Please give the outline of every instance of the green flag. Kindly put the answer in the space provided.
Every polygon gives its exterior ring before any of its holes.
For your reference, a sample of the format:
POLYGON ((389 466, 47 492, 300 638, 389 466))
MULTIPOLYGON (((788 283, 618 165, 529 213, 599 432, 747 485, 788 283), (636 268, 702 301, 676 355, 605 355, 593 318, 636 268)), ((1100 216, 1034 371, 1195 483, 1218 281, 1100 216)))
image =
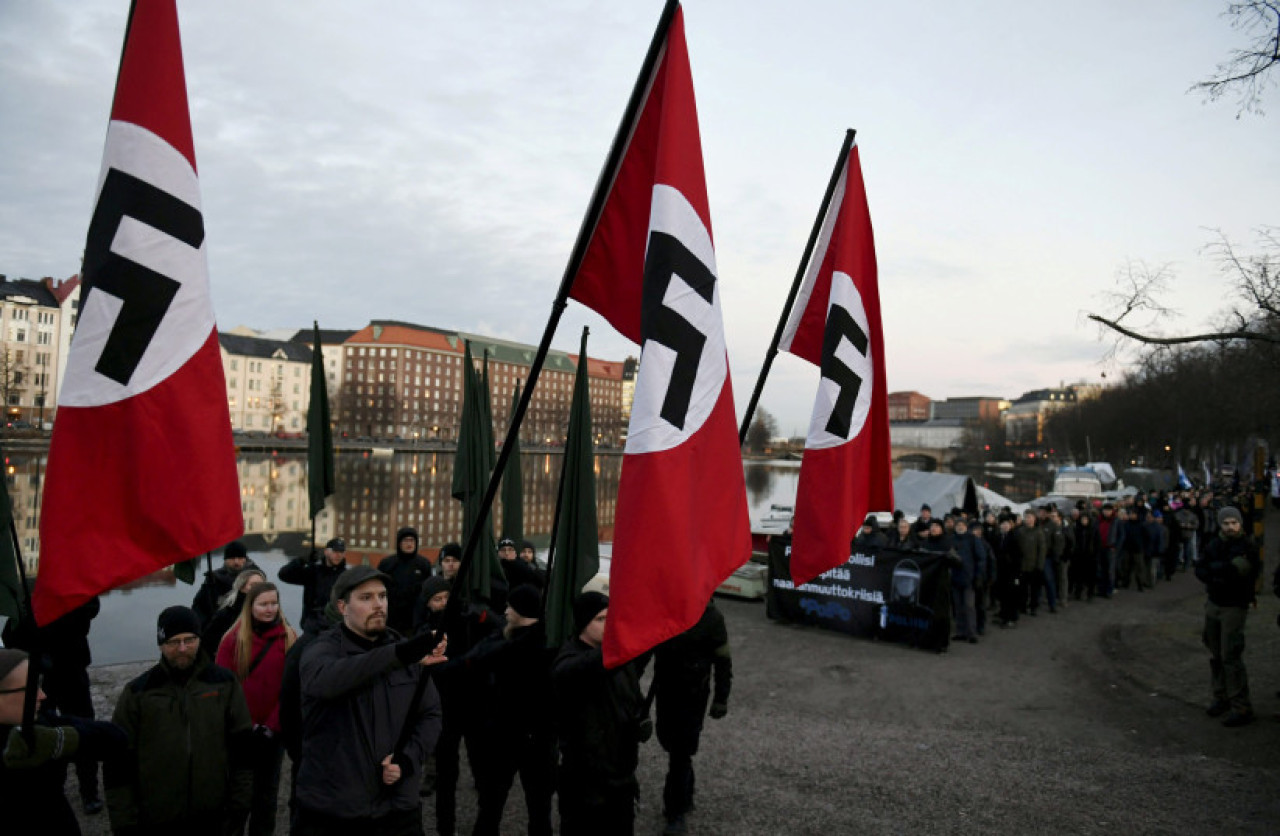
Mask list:
POLYGON ((573 601, 583 587, 599 570, 599 538, 594 463, 594 453, 587 368, 587 329, 584 328, 576 373, 565 454, 553 559, 548 585, 545 622, 549 647, 558 647, 573 635, 573 601))
POLYGON ((324 508, 325 498, 333 494, 335 489, 335 467, 331 420, 320 334, 317 323, 313 321, 313 351, 310 386, 310 399, 307 418, 308 440, 308 488, 310 508, 310 517, 313 521, 324 508))
POLYGON ((22 585, 19 564, 21 557, 13 536, 13 524, 12 509, 8 492, 8 475, 0 475, 0 517, 0 578, 0 616, 7 616, 12 622, 10 630, 18 626, 24 617, 26 597, 22 585))
MULTIPOLYGON (((452 485, 452 496, 463 503, 463 538, 468 538, 476 527, 493 463, 492 429, 485 431, 487 393, 482 390, 482 382, 472 360, 470 341, 464 346, 463 399, 459 436, 455 457, 452 485)), ((464 568, 465 574, 463 594, 470 601, 489 600, 491 581, 496 571, 500 573, 491 522, 487 516, 483 523, 474 553, 464 568)))
POLYGON ((174 574, 177 579, 189 585, 193 585, 197 574, 199 570, 199 564, 202 557, 198 556, 187 561, 175 564, 173 567, 174 574))
MULTIPOLYGON (((523 488, 519 441, 518 434, 511 440, 511 447, 502 477, 502 536, 513 540, 519 546, 523 538, 523 488)), ((514 388, 508 425, 514 421, 520 397, 520 386, 517 382, 514 388)))

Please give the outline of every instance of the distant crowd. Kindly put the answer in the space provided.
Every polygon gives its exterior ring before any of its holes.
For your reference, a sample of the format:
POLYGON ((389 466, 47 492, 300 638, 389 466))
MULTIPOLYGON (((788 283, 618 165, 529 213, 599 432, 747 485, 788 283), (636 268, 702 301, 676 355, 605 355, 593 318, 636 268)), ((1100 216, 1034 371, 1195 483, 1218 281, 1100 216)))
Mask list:
MULTIPOLYGON (((938 650, 946 652, 951 642, 977 644, 991 622, 1001 629, 1016 629, 1024 617, 1038 617, 1043 610, 1051 614, 1073 604, 1111 598, 1124 589, 1141 594, 1190 570, 1205 585, 1208 598, 1203 640, 1210 653, 1212 701, 1206 711, 1229 727, 1247 725, 1254 717, 1243 659, 1245 618, 1263 584, 1261 553, 1251 534, 1258 511, 1251 493, 1218 493, 1208 488, 1135 494, 1117 501, 1077 501, 1064 508, 1050 501, 1017 514, 1006 508, 972 516, 957 507, 938 517, 926 503, 913 521, 899 509, 885 533, 874 516, 869 516, 854 542, 854 549, 879 546, 921 550, 944 555, 950 590, 949 605, 936 615, 949 622, 950 641, 941 641, 938 650)), ((1280 596, 1280 572, 1274 576, 1275 593, 1280 596)), ((1280 500, 1280 490, 1269 487, 1274 500, 1280 500)))

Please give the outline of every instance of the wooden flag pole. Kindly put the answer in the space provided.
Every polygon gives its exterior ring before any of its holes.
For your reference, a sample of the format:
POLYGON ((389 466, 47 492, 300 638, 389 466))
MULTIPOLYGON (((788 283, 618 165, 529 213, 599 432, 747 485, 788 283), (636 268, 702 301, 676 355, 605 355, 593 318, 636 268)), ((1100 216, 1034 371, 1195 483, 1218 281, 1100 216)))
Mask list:
POLYGON ((767 377, 778 351, 778 347, 806 272, 833 194, 853 143, 856 131, 848 128, 833 171, 783 309, 759 376, 740 427, 739 440, 740 446, 744 443, 767 377))

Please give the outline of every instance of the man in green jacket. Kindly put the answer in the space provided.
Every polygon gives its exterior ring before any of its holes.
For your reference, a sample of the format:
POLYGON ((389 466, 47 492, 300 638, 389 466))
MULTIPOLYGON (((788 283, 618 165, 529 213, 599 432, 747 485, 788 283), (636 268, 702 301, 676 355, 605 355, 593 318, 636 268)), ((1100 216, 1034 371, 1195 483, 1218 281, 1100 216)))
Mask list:
POLYGON ((212 663, 200 650, 199 621, 192 609, 172 606, 160 613, 156 635, 162 656, 158 664, 127 685, 119 697, 112 719, 129 737, 128 755, 107 767, 104 778, 113 833, 117 836, 150 836, 154 834, 181 834, 185 836, 219 836, 239 830, 249 806, 252 790, 252 769, 248 757, 252 722, 243 692, 233 673, 212 663))

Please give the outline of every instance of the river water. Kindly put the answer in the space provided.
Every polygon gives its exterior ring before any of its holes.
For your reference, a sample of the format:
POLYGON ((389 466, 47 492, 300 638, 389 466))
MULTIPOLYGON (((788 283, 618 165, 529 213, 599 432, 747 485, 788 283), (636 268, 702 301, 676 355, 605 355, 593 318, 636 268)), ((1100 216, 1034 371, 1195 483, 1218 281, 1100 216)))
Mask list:
MULTIPOLYGON (((383 456, 357 451, 337 455, 337 492, 317 522, 317 541, 322 543, 334 535, 348 539, 348 562, 375 562, 391 550, 395 530, 402 525, 413 525, 422 533, 423 553, 430 554, 444 541, 461 539, 459 503, 451 498, 452 454, 403 452, 383 456)), ((310 550, 305 452, 241 454, 238 465, 246 524, 245 541, 254 560, 274 582, 281 565, 310 550)), ((155 618, 162 609, 173 604, 190 604, 196 589, 177 580, 170 570, 163 570, 105 595, 90 637, 95 663, 110 664, 158 657, 154 642, 155 618)), ((5 470, 22 552, 29 558, 39 554, 38 513, 46 453, 14 453, 5 457, 5 470)), ((558 453, 525 454, 521 460, 525 498, 523 509, 525 536, 543 550, 548 543, 562 456, 558 453)), ((799 461, 750 461, 743 464, 751 518, 766 516, 772 504, 794 505, 799 473, 799 461)), ((621 467, 620 455, 596 456, 597 510, 601 541, 612 540, 615 500, 621 467)), ((1020 502, 1044 491, 1041 478, 1023 476, 1017 481, 976 473, 975 481, 1020 502)), ((301 588, 279 583, 285 616, 296 622, 301 612, 301 588)), ((213 555, 213 566, 221 565, 219 556, 213 555)))

